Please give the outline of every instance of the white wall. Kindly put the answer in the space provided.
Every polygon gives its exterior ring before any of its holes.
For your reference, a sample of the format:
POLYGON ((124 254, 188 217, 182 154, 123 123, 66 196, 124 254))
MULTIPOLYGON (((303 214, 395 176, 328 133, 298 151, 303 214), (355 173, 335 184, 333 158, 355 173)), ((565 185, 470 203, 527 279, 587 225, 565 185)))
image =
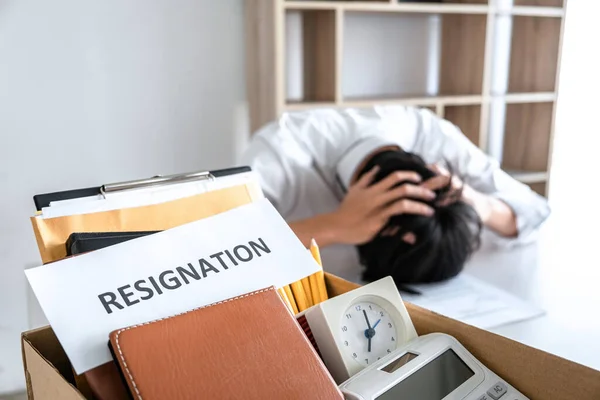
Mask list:
POLYGON ((224 166, 234 162, 236 153, 243 144, 238 138, 245 134, 243 19, 243 0, 109 0, 97 1, 75 0, 0 0, 0 224, 0 393, 21 389, 23 385, 19 336, 21 331, 45 322, 35 304, 28 305, 28 289, 23 272, 24 268, 38 265, 40 261, 29 220, 34 210, 32 196, 37 193, 100 184, 105 182, 224 166))

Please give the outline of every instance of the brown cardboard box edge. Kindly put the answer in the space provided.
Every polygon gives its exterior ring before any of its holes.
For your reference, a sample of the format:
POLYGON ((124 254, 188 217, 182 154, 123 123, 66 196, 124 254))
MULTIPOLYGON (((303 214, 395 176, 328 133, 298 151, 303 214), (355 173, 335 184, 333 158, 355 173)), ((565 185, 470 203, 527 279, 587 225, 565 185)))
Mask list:
MULTIPOLYGON (((556 400, 600 400, 600 371, 595 370, 494 334, 443 316, 408 303, 407 308, 419 335, 434 332, 444 332, 455 337, 483 363, 531 399, 556 400)), ((23 362, 27 388, 28 398, 37 400, 50 399, 92 399, 76 389, 68 358, 51 328, 47 326, 22 333, 23 362)), ((359 286, 330 274, 326 274, 327 287, 330 298, 358 287, 359 286)))

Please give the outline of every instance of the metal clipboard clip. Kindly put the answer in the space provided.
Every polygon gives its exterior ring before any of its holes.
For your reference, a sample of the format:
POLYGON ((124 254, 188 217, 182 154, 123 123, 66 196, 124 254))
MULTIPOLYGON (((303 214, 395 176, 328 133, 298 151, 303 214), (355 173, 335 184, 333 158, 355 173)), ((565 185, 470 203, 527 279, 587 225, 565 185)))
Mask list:
POLYGON ((170 184, 189 182, 199 180, 209 180, 213 181, 215 177, 210 171, 202 171, 200 172, 195 172, 170 175, 158 175, 151 178, 136 180, 126 181, 102 185, 100 188, 100 192, 103 197, 106 198, 107 194, 121 191, 160 186, 170 184))

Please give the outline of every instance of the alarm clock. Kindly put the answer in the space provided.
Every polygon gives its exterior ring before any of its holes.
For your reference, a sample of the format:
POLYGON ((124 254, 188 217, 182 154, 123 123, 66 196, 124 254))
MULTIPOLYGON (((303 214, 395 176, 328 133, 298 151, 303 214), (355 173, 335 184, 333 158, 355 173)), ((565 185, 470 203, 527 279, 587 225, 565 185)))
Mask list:
POLYGON ((406 344, 353 376, 338 386, 347 400, 384 400, 407 399, 432 400, 529 400, 525 396, 497 375, 478 360, 452 336, 440 333, 432 333, 427 335, 423 335, 406 344))
POLYGON ((392 277, 386 277, 320 303, 297 315, 298 320, 308 326, 308 333, 328 370, 338 384, 391 353, 404 344, 418 336, 392 277))

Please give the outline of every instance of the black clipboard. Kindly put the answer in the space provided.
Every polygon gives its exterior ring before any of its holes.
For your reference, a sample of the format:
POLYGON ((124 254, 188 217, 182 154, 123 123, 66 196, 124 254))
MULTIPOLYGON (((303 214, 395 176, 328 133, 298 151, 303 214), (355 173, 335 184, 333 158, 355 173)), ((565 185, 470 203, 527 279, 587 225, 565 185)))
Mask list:
POLYGON ((156 176, 151 178, 110 184, 106 184, 101 186, 76 189, 34 195, 33 198, 37 211, 41 211, 43 207, 48 207, 53 202, 93 196, 117 191, 175 183, 181 183, 196 180, 217 178, 227 176, 243 173, 252 171, 249 166, 242 166, 230 168, 180 174, 164 176, 156 176))

